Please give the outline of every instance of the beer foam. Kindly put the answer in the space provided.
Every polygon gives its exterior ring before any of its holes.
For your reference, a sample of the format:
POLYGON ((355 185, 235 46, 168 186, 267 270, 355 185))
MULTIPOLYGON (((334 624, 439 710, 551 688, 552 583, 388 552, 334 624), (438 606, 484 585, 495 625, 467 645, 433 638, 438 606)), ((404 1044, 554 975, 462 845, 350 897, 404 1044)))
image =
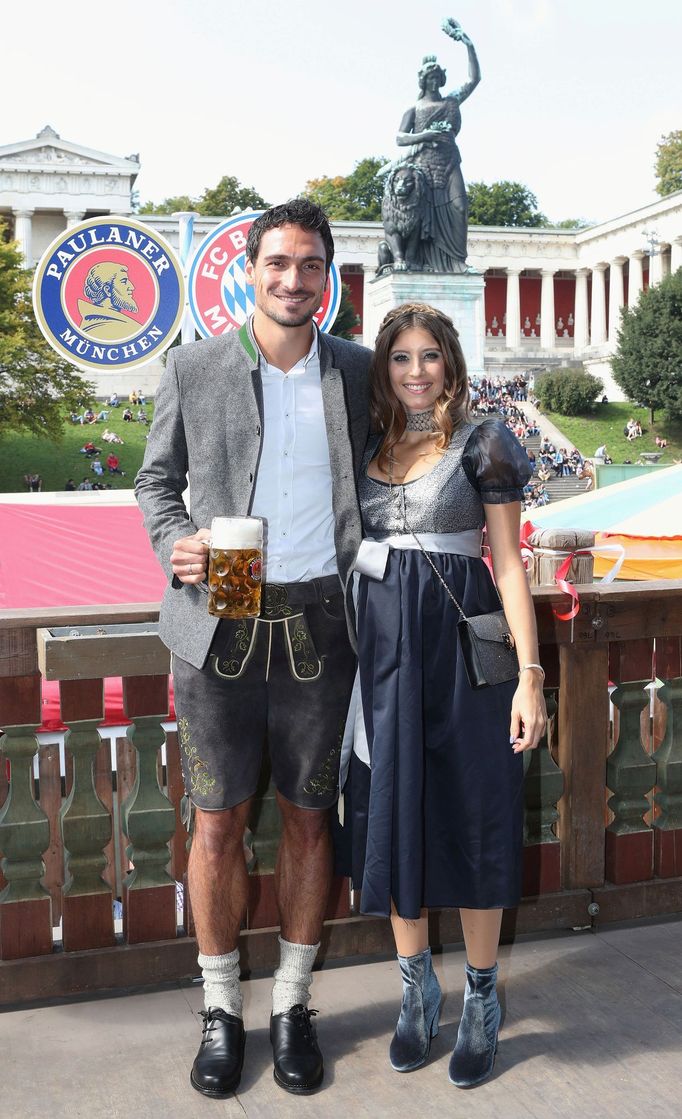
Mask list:
POLYGON ((211 530, 211 547, 221 549, 262 548, 263 532, 262 521, 255 517, 216 517, 212 519, 211 530))

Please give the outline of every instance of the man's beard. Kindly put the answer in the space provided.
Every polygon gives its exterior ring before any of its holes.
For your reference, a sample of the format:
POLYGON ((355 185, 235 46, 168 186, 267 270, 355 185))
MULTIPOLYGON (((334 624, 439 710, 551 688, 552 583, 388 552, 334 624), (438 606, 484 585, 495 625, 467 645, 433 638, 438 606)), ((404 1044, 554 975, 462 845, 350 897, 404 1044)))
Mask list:
MULTIPOLYGON (((279 309, 278 304, 277 296, 270 296, 267 305, 267 309, 263 308, 264 312, 271 320, 284 327, 296 328, 306 324, 312 321, 319 305, 319 303, 311 307, 310 303, 298 313, 288 313, 279 309)), ((309 293, 303 292, 302 295, 308 295, 309 293)))
POLYGON ((138 307, 133 298, 125 299, 118 295, 116 291, 112 288, 110 299, 115 310, 122 311, 128 311, 134 313, 138 311, 138 307))
POLYGON ((286 317, 282 314, 276 313, 272 313, 268 310, 268 317, 278 324, 284 327, 299 327, 312 321, 315 311, 310 311, 302 312, 294 318, 286 317))

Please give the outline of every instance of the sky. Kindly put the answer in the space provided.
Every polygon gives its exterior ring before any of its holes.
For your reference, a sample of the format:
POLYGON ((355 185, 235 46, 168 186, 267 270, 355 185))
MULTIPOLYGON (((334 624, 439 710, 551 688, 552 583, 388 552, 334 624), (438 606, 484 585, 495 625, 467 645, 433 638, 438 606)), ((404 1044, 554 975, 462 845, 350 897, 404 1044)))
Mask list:
POLYGON ((418 70, 424 53, 436 54, 449 75, 444 92, 462 85, 467 75, 467 48, 448 39, 439 28, 444 16, 453 15, 474 41, 482 72, 481 83, 464 105, 459 144, 465 181, 516 180, 531 188, 542 211, 554 220, 574 217, 600 222, 655 201, 654 153, 661 135, 682 127, 682 80, 680 76, 682 5, 676 0, 534 0, 461 0, 449 10, 445 0, 287 0, 118 0, 107 5, 81 1, 28 0, 12 4, 3 15, 4 46, 0 76, 0 145, 30 139, 48 122, 64 139, 120 156, 139 151, 142 167, 137 184, 143 202, 180 194, 196 196, 229 173, 273 203, 299 193, 311 177, 348 174, 358 160, 371 155, 396 156, 395 136, 402 115, 416 100, 418 70))

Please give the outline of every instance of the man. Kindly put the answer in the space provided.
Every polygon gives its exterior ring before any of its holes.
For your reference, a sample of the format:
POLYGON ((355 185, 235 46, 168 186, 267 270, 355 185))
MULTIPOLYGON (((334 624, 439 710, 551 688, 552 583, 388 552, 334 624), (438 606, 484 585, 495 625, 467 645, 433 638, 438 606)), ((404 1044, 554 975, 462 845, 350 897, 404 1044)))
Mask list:
POLYGON ((322 300, 334 251, 329 224, 319 207, 300 199, 270 209, 254 223, 248 236, 246 273, 255 290, 256 312, 240 331, 171 350, 155 402, 155 413, 136 489, 151 541, 171 580, 161 608, 160 635, 172 650, 176 709, 186 789, 196 812, 189 868, 189 887, 204 979, 204 1036, 190 1076, 194 1087, 208 1096, 223 1097, 238 1086, 245 1040, 239 982, 238 934, 246 911, 248 885, 243 840, 266 739, 283 827, 274 881, 281 921, 280 966, 276 969, 270 1030, 276 1083, 297 1094, 313 1091, 322 1082, 323 1064, 308 1010, 309 988, 330 886, 331 864, 327 811, 336 800, 341 737, 355 668, 348 632, 354 614, 347 582, 362 534, 354 480, 368 432, 366 375, 371 354, 355 344, 319 334, 312 320, 322 300), (213 516, 262 516, 268 528, 261 619, 236 623, 208 615, 206 588, 208 526, 213 516), (181 500, 189 472, 191 487, 189 516, 181 500))
POLYGON ((126 340, 139 330, 140 324, 124 312, 137 313, 138 307, 133 295, 135 289, 128 272, 128 266, 109 261, 103 261, 91 266, 85 281, 83 291, 86 300, 78 300, 78 309, 81 316, 80 329, 98 341, 126 340))

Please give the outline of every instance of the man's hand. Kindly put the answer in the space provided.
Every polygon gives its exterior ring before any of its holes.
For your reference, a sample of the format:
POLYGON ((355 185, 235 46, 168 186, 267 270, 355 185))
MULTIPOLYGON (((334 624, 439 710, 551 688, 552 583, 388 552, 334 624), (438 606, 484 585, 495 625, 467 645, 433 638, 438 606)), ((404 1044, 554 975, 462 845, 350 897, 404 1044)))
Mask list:
POLYGON ((199 529, 196 534, 177 540, 174 544, 170 559, 173 573, 183 584, 198 584, 206 579, 210 533, 210 529, 199 529))

